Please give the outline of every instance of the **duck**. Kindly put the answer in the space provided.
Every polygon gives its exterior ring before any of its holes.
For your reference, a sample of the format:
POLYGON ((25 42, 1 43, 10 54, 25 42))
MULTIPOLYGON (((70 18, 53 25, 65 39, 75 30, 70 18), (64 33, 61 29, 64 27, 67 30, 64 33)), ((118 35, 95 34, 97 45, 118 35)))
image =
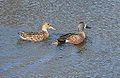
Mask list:
POLYGON ((49 36, 48 29, 50 29, 56 30, 57 29, 53 28, 52 24, 47 22, 45 22, 42 26, 41 30, 37 32, 20 32, 19 35, 20 39, 28 41, 34 41, 32 42, 42 41, 48 39, 49 36))
POLYGON ((60 45, 65 43, 74 44, 74 45, 82 43, 86 37, 85 30, 86 28, 90 29, 92 27, 87 26, 84 22, 80 22, 78 26, 78 32, 76 33, 69 33, 62 35, 56 40, 55 39, 55 43, 54 41, 53 44, 60 45))

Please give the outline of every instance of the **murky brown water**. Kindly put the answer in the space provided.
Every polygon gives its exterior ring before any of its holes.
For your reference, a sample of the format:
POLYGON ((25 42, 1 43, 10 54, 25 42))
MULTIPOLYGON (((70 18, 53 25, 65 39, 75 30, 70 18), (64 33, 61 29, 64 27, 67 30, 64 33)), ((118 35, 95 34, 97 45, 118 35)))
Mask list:
POLYGON ((120 0, 0 0, 0 78, 119 78, 120 76, 120 0), (80 21, 83 21, 87 23, 87 25, 92 27, 92 29, 88 30, 86 30, 87 38, 87 39, 82 45, 76 46, 71 45, 67 44, 60 46, 56 46, 51 44, 54 40, 60 36, 60 34, 71 32, 75 32, 77 30, 77 26, 80 21), (50 37, 47 41, 35 43, 31 42, 27 42, 19 41, 19 39, 18 32, 23 31, 36 31, 38 30, 40 25, 42 25, 45 21, 51 22, 57 30, 55 31, 50 30, 50 37))

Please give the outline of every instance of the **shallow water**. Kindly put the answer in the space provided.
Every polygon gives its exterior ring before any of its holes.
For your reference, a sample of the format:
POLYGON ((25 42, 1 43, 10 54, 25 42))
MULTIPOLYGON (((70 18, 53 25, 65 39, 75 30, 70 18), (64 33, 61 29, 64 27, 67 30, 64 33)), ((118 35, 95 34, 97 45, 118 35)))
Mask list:
POLYGON ((39 0, 0 0, 0 77, 3 78, 119 78, 120 76, 120 20, 120 1, 118 0, 39 0), (68 44, 63 45, 59 46, 56 46, 52 44, 50 44, 62 34, 70 32, 76 32, 77 28, 77 26, 80 21, 85 21, 88 26, 92 27, 90 30, 86 30, 87 39, 86 40, 83 44, 75 46, 68 44), (32 42, 20 41, 19 38, 18 33, 21 31, 38 31, 40 26, 46 21, 52 23, 53 25, 57 30, 56 31, 50 30, 49 29, 50 37, 48 40, 42 42, 38 42, 36 43, 32 42))

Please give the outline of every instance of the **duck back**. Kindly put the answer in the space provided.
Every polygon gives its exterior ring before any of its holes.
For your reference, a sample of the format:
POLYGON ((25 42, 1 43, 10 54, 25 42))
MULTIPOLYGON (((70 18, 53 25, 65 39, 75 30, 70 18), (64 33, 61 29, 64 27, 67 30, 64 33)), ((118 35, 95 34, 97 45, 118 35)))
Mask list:
POLYGON ((73 35, 75 35, 75 33, 67 33, 69 34, 61 35, 57 40, 59 44, 64 44, 67 38, 73 35))

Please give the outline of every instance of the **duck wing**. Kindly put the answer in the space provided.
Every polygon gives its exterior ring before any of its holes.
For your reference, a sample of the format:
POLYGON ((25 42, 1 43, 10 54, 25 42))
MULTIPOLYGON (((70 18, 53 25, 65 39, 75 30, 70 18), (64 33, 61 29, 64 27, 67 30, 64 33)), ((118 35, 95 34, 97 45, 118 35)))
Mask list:
POLYGON ((42 31, 40 32, 22 32, 19 34, 20 38, 24 40, 35 41, 41 41, 45 39, 47 39, 48 35, 47 36, 46 32, 42 31))
POLYGON ((78 35, 75 33, 68 33, 63 35, 62 35, 57 39, 60 44, 61 44, 65 43, 66 39, 71 36, 74 35, 78 35))

